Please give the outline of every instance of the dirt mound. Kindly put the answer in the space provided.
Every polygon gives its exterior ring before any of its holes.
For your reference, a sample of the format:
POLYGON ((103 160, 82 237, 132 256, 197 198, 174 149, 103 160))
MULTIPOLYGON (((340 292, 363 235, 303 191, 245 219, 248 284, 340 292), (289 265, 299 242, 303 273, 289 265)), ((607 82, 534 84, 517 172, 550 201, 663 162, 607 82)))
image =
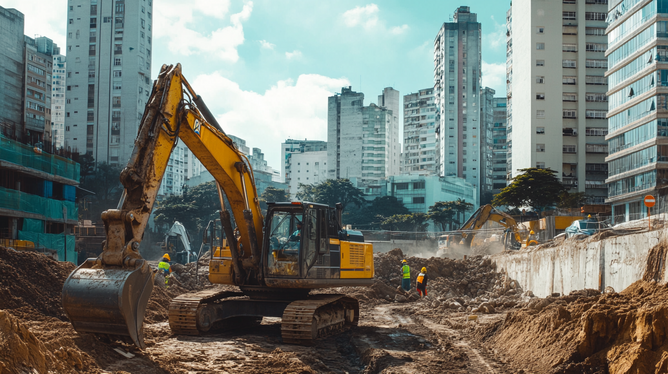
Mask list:
POLYGON ((494 313, 497 308, 512 308, 522 301, 526 301, 528 297, 522 298, 523 292, 518 283, 510 280, 503 274, 496 271, 491 261, 480 256, 474 256, 464 260, 436 257, 428 258, 412 257, 406 258, 411 270, 411 280, 412 292, 406 293, 400 289, 402 277, 401 268, 404 257, 402 250, 397 248, 385 253, 374 254, 375 281, 371 288, 347 290, 348 294, 370 304, 413 301, 418 300, 418 296, 415 292, 415 281, 422 267, 427 268, 428 280, 427 290, 429 297, 424 300, 428 306, 440 310, 450 309, 486 313, 494 313))
POLYGON ((668 252, 668 245, 665 241, 661 241, 658 245, 655 246, 649 251, 645 271, 643 277, 643 281, 659 281, 663 280, 664 270, 664 266, 668 252))
POLYGON ((665 373, 668 369, 668 286, 652 282, 638 281, 621 293, 610 292, 602 295, 596 290, 587 290, 575 292, 568 296, 532 300, 524 309, 508 314, 505 321, 489 328, 492 332, 482 333, 488 343, 496 349, 507 352, 517 367, 548 373, 608 372, 613 373, 665 373))
POLYGON ((0 302, 0 309, 12 310, 14 315, 29 318, 34 314, 57 317, 62 320, 67 320, 61 304, 61 294, 64 281, 75 267, 70 262, 60 262, 36 252, 18 252, 8 248, 0 247, 0 302))

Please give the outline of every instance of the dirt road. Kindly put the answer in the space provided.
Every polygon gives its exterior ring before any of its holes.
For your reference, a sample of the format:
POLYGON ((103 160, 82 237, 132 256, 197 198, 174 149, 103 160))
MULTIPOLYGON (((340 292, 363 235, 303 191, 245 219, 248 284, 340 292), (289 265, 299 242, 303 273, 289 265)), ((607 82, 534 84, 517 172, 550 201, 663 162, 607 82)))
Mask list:
MULTIPOLYGON (((418 302, 411 304, 387 304, 368 308, 362 307, 359 328, 318 341, 314 348, 282 344, 280 330, 280 318, 265 318, 262 324, 249 331, 225 332, 193 337, 172 335, 166 322, 157 323, 146 326, 148 349, 144 352, 137 352, 130 346, 123 347, 137 355, 129 360, 119 354, 116 361, 102 368, 107 371, 123 371, 137 373, 203 373, 210 372, 233 373, 462 373, 506 373, 501 362, 492 353, 480 348, 468 336, 465 329, 457 329, 433 322, 414 312, 423 304, 418 302)), ((463 322, 464 316, 454 315, 452 326, 467 326, 463 322)))

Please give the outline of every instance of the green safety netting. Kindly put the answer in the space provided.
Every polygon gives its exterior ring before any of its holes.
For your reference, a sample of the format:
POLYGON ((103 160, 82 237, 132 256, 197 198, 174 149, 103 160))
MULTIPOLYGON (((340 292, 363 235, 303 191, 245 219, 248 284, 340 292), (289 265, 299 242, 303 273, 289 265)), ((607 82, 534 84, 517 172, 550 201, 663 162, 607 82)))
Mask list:
POLYGON ((23 221, 23 225, 22 229, 23 231, 34 232, 41 233, 39 232, 44 232, 44 225, 42 220, 38 220, 34 219, 24 218, 23 221))
POLYGON ((67 208, 67 220, 77 220, 78 216, 77 205, 73 202, 55 200, 0 187, 0 208, 4 208, 42 215, 52 219, 60 221, 63 220, 63 207, 67 208))
POLYGON ((19 231, 19 240, 25 240, 33 242, 36 248, 44 247, 45 248, 57 251, 59 261, 66 261, 74 263, 76 265, 78 260, 76 251, 75 250, 75 236, 71 235, 67 235, 67 252, 65 256, 65 236, 61 234, 49 234, 23 231, 19 231))
POLYGON ((58 156, 46 153, 39 153, 35 152, 34 148, 6 138, 0 133, 0 159, 34 169, 61 176, 79 182, 80 180, 80 165, 74 161, 58 156))

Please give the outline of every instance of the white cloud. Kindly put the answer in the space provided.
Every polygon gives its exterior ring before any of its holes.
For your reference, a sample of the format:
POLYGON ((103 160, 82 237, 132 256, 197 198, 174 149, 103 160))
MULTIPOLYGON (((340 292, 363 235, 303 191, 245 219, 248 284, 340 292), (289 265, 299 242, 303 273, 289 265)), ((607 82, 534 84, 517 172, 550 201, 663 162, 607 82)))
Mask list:
POLYGON ((285 52, 286 58, 290 60, 293 59, 299 59, 303 56, 301 51, 297 50, 292 51, 294 52, 285 52))
POLYGON ((44 36, 50 38, 61 48, 61 52, 65 53, 66 44, 67 8, 68 4, 66 0, 51 0, 47 1, 39 0, 4 0, 1 5, 5 8, 13 8, 24 14, 24 34, 31 37, 40 36, 44 36))
POLYGON ((397 35, 402 34, 408 30, 409 28, 410 27, 406 24, 405 24, 401 26, 396 26, 391 28, 390 31, 392 34, 397 35))
POLYGON ((243 22, 248 20, 252 12, 253 6, 252 1, 245 1, 242 9, 239 13, 231 14, 229 18, 229 25, 215 30, 208 34, 204 34, 189 27, 206 17, 214 18, 218 20, 224 20, 230 10, 230 0, 219 0, 215 1, 199 0, 186 3, 179 0, 162 0, 161 4, 155 7, 154 28, 155 38, 168 38, 168 49, 173 53, 188 56, 194 54, 204 54, 214 56, 223 61, 236 62, 239 58, 237 49, 244 41, 243 22))
POLYGON ((345 24, 349 27, 353 27, 361 24, 366 29, 373 28, 378 22, 378 18, 377 14, 379 10, 378 6, 372 3, 363 7, 358 6, 343 13, 343 17, 345 24))
POLYGON ((495 50, 497 50, 501 47, 505 48, 506 44, 506 35, 507 31, 506 24, 501 24, 497 22, 493 16, 491 16, 492 22, 494 26, 494 30, 484 36, 485 43, 490 47, 495 50))
POLYGON ((484 61, 482 61, 482 85, 488 87, 495 89, 496 93, 496 96, 504 96, 506 91, 506 68, 505 63, 487 63, 484 61))
POLYGON ((272 50, 274 50, 275 46, 276 45, 265 40, 260 40, 261 48, 272 50))
POLYGON ((225 131, 246 140, 249 147, 259 147, 267 156, 270 166, 280 169, 280 142, 289 138, 327 140, 327 98, 344 86, 350 86, 349 80, 343 78, 337 79, 315 74, 305 74, 298 76, 296 83, 291 79, 280 81, 263 93, 244 90, 236 83, 217 73, 202 75, 195 78, 192 85, 196 92, 203 97, 225 131))

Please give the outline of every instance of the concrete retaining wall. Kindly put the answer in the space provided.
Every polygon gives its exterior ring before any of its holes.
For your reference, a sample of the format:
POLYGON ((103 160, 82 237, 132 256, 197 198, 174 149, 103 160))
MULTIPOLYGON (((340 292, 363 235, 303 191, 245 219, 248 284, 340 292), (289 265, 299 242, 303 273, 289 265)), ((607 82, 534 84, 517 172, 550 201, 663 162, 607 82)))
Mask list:
POLYGON ((658 244, 663 235, 663 230, 607 238, 600 241, 592 241, 588 239, 580 241, 568 240, 563 245, 551 248, 524 250, 514 253, 507 253, 491 256, 492 261, 496 262, 498 270, 504 269, 511 279, 517 280, 524 290, 531 290, 536 296, 545 297, 553 293, 567 294, 571 291, 587 288, 603 290, 609 285, 619 292, 642 277, 646 266, 648 253, 652 247, 658 244))

